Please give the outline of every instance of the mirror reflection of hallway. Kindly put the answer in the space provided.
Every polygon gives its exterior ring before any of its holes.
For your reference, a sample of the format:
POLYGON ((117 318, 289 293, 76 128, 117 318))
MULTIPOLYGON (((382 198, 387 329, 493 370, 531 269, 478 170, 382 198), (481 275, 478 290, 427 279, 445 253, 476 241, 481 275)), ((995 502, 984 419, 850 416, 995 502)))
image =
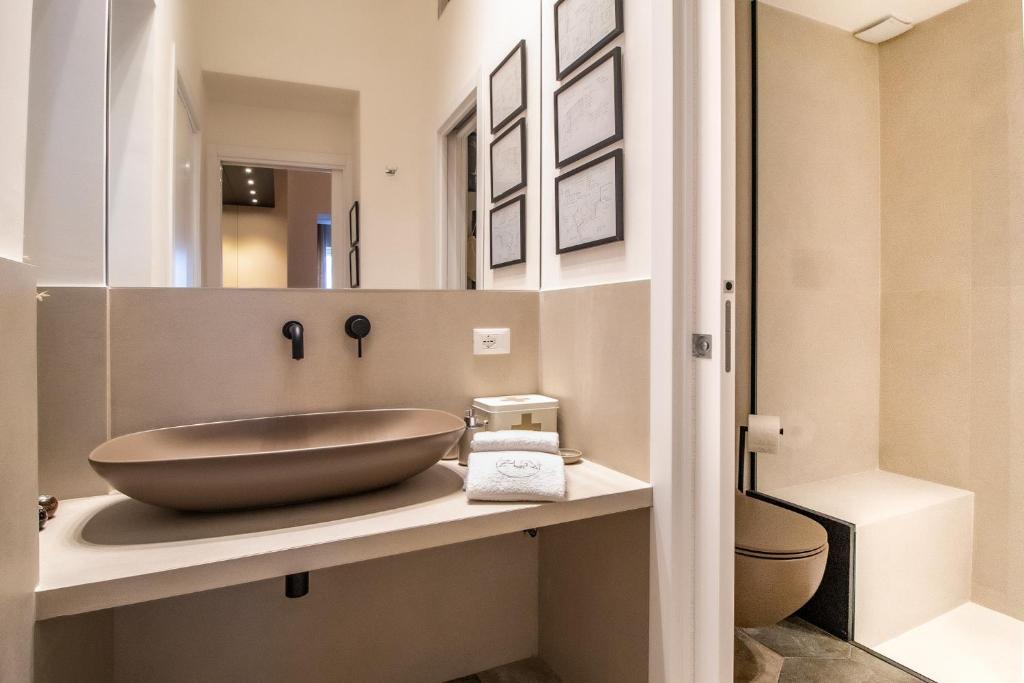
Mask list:
POLYGON ((221 231, 224 287, 246 288, 329 288, 333 285, 331 173, 322 171, 227 165, 222 166, 222 200, 221 231))

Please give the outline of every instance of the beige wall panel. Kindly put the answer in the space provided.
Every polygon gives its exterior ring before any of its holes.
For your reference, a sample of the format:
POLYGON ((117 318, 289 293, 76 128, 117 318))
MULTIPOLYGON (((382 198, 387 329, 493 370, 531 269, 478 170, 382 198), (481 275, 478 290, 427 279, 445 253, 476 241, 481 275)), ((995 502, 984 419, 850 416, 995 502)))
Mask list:
POLYGON ((288 681, 373 683, 440 682, 534 655, 537 650, 537 540, 520 533, 315 572, 310 575, 310 594, 300 599, 285 598, 283 578, 116 609, 116 682, 148 681, 146 683, 288 681))
POLYGON ((114 613, 112 609, 41 621, 36 624, 35 678, 34 683, 110 683, 114 680, 114 613))
POLYGON ((35 616, 34 591, 38 575, 38 524, 35 512, 35 499, 38 495, 37 474, 36 333, 36 308, 35 291, 37 268, 0 258, 0 383, 0 487, 0 631, 0 681, 31 681, 33 626, 35 616))
POLYGON ((62 499, 103 494, 110 488, 88 465, 88 453, 108 438, 107 352, 107 289, 102 287, 82 288, 47 288, 45 297, 38 307, 39 445, 39 490, 62 499))
POLYGON ((647 509, 542 529, 540 536, 540 655, 559 675, 564 683, 627 683, 648 681, 649 620, 648 597, 649 590, 650 517, 647 509))
POLYGON ((643 281, 542 292, 540 298, 541 391, 560 400, 559 430, 563 446, 582 450, 586 458, 644 480, 649 479, 649 351, 650 281, 643 281))
POLYGON ((538 295, 501 292, 357 291, 277 291, 186 289, 111 289, 111 351, 112 433, 116 435, 148 428, 241 417, 343 409, 393 407, 435 407, 460 415, 474 396, 537 391, 538 295), (512 331, 512 354, 502 356, 472 356, 473 327, 509 327, 512 331), (368 315, 374 329, 364 343, 364 358, 356 358, 356 344, 342 329, 347 316, 357 313, 368 315), (291 319, 305 324, 305 360, 295 362, 280 328, 291 319))

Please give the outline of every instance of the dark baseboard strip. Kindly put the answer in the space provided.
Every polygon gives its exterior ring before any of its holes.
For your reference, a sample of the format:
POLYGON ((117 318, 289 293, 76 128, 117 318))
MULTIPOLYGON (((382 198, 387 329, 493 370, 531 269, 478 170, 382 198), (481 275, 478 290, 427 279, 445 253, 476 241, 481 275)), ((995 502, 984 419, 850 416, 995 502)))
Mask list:
POLYGON ((919 673, 894 660, 891 659, 866 646, 860 644, 851 640, 851 644, 866 653, 884 662, 889 665, 917 678, 924 683, 938 683, 938 682, 919 673))

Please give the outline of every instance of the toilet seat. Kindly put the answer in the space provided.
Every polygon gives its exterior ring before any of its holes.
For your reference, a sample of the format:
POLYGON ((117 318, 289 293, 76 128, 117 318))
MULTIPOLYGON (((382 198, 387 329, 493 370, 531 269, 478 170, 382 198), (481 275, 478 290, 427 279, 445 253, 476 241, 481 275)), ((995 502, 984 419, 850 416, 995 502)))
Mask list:
POLYGON ((735 562, 735 625, 743 628, 762 627, 776 623, 797 611, 810 600, 820 586, 828 558, 827 534, 824 527, 809 517, 737 492, 735 499, 736 523, 735 562))
POLYGON ((737 492, 735 498, 736 529, 735 550, 737 555, 770 560, 790 560, 811 557, 824 551, 827 546, 827 533, 819 523, 798 513, 737 492))

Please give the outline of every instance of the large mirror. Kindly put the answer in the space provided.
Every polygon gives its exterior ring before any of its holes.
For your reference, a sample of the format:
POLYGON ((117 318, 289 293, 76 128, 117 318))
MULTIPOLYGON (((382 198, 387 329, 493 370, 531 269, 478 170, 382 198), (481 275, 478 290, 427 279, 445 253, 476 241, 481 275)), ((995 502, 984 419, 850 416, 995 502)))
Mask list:
POLYGON ((539 289, 540 147, 541 0, 298 0, 254 3, 237 0, 110 0, 107 179, 107 273, 110 286, 153 286, 271 288, 539 289))

